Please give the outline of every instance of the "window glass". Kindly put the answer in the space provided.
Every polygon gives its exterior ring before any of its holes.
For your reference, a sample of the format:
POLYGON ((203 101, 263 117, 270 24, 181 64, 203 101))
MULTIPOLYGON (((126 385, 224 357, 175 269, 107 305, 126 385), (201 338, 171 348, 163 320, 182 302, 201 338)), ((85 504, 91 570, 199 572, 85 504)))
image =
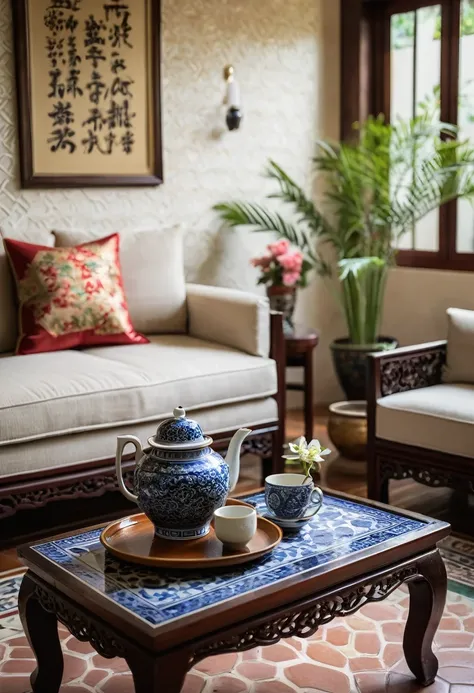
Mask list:
MULTIPOLYGON (((460 129, 460 138, 474 140, 474 4, 466 0, 462 0, 461 4, 459 62, 459 87, 458 122, 460 129)), ((457 200, 457 223, 456 246, 457 252, 468 253, 474 252, 474 211, 470 202, 466 200, 457 200)))
MULTIPOLYGON (((410 119, 415 115, 420 104, 428 101, 437 105, 439 118, 439 100, 441 57, 440 26, 441 11, 439 5, 422 8, 415 11, 391 15, 391 109, 390 118, 393 123, 396 118, 410 119)), ((434 210, 415 225, 411 225, 397 242, 400 249, 411 249, 437 251, 439 247, 439 210, 434 210)))

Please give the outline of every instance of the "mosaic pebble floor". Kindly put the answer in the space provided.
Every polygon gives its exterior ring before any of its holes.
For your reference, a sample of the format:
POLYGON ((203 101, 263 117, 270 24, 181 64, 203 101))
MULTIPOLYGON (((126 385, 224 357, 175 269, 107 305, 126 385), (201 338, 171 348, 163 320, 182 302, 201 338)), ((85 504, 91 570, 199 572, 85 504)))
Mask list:
MULTIPOLYGON (((432 686, 423 689, 414 682, 404 662, 401 643, 408 604, 408 592, 401 587, 382 603, 367 605, 349 618, 337 619, 307 640, 294 638, 266 648, 259 648, 244 653, 221 655, 204 660, 188 674, 182 693, 415 693, 474 693, 474 601, 463 595, 449 592, 446 608, 435 642, 435 650, 440 662, 439 676, 432 686)), ((65 670, 61 693, 133 693, 133 683, 125 662, 119 659, 107 660, 93 652, 89 644, 79 642, 61 626, 60 630, 65 660, 65 670)), ((30 690, 29 676, 35 664, 15 610, 4 614, 0 624, 0 693, 25 693, 30 690)))

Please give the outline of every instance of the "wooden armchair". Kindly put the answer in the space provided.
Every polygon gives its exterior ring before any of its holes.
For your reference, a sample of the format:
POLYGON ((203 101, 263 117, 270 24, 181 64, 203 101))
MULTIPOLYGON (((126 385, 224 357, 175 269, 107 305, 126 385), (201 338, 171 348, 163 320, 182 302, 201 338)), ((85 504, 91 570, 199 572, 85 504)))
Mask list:
MULTIPOLYGON (((425 388, 434 387, 432 391, 424 393, 426 401, 440 399, 445 391, 448 397, 457 388, 466 401, 471 411, 474 407, 474 391, 471 385, 453 384, 442 384, 442 372, 446 359, 447 341, 438 341, 430 343, 402 348, 369 356, 368 406, 368 497, 388 503, 388 484, 390 479, 412 478, 419 482, 432 487, 449 487, 473 492, 474 488, 474 447, 470 457, 465 453, 469 446, 465 439, 460 442, 456 436, 446 436, 445 445, 452 446, 453 452, 444 449, 434 440, 439 433, 434 430, 433 447, 412 444, 413 439, 421 435, 416 426, 420 419, 416 417, 424 413, 419 402, 412 412, 415 427, 413 431, 406 430, 407 442, 400 442, 400 432, 392 434, 386 429, 381 433, 380 419, 382 412, 383 398, 425 388), (464 454, 458 454, 462 449, 464 454)), ((430 425, 438 428, 447 422, 456 426, 466 427, 467 437, 472 436, 472 421, 451 418, 448 406, 445 418, 433 416, 430 425)), ((427 411, 428 421, 432 413, 427 411)))

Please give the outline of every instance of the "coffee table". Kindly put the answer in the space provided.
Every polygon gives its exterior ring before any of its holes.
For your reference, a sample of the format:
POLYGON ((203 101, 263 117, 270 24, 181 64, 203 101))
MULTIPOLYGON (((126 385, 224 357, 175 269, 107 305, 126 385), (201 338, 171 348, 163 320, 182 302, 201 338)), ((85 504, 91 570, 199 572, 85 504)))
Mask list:
MULTIPOLYGON (((125 657, 133 675, 136 693, 179 693, 188 670, 201 659, 218 653, 235 652, 276 643, 280 638, 308 636, 337 616, 347 616, 367 602, 380 601, 406 581, 410 591, 410 606, 403 643, 407 664, 420 684, 429 685, 437 674, 438 662, 432 651, 432 642, 444 608, 447 585, 445 566, 435 545, 451 531, 448 524, 422 516, 340 494, 326 492, 321 512, 297 534, 288 534, 269 556, 226 572, 164 573, 120 562, 109 555, 99 542, 100 527, 65 535, 43 542, 21 547, 19 553, 29 569, 22 582, 19 598, 21 620, 38 663, 31 679, 33 693, 58 693, 64 668, 56 622, 61 621, 77 639, 89 642, 102 657, 125 657)), ((243 497, 263 510, 263 493, 243 497)))

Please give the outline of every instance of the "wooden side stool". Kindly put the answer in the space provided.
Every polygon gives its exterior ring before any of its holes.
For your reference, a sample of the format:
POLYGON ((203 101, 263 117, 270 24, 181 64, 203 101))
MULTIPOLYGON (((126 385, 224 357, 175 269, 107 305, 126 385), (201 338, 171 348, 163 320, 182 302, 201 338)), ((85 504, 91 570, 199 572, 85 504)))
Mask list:
POLYGON ((286 352, 286 365, 289 367, 302 367, 304 371, 304 379, 303 384, 297 383, 287 383, 286 388, 290 390, 304 391, 304 408, 305 436, 308 442, 312 439, 313 435, 313 352, 319 341, 319 334, 317 330, 300 325, 295 325, 293 332, 285 334, 286 352))

